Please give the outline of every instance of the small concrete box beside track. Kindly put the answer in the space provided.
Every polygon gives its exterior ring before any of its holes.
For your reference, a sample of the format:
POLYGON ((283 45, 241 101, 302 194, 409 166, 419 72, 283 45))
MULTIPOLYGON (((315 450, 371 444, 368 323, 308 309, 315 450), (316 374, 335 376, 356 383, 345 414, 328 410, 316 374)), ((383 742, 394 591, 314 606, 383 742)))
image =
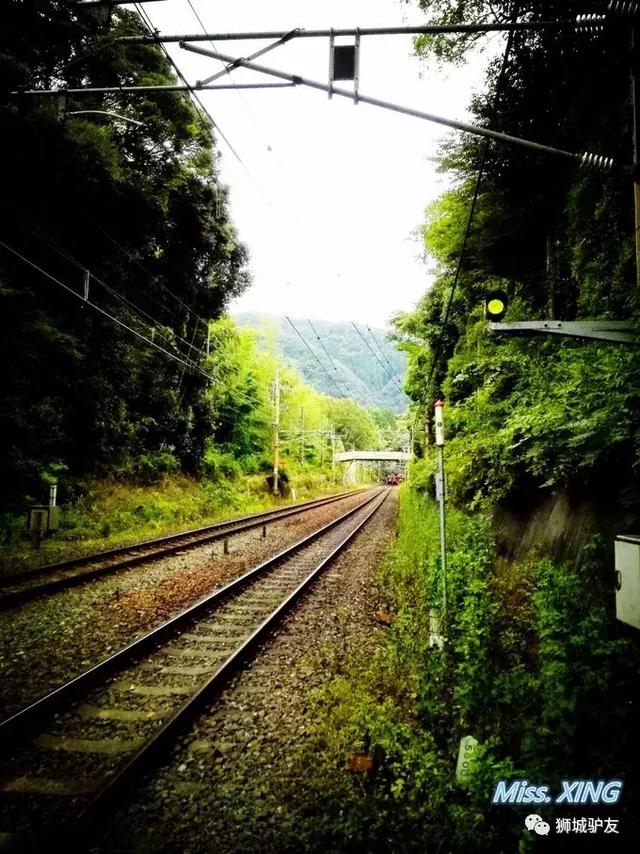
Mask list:
POLYGON ((29 508, 27 520, 27 527, 29 531, 36 532, 40 531, 44 532, 52 530, 57 530, 59 526, 59 507, 51 505, 35 505, 29 508))
POLYGON ((640 630, 640 535, 618 535, 615 542, 616 599, 616 615, 619 620, 640 630))

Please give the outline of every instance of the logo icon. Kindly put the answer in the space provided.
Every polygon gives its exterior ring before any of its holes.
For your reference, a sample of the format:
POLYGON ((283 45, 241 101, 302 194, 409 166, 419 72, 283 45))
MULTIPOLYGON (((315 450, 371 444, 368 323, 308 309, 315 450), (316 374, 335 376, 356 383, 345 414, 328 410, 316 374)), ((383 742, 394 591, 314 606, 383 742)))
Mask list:
POLYGON ((535 831, 536 834, 541 835, 548 835, 550 830, 550 825, 542 819, 542 817, 536 814, 529 814, 525 820, 525 827, 530 831, 535 831))

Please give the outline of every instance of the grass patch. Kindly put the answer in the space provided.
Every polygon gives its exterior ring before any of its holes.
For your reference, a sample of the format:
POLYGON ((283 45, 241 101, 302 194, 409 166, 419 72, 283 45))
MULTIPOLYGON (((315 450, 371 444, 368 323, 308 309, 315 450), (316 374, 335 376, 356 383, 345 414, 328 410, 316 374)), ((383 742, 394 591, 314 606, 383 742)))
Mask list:
MULTIPOLYGON (((532 807, 491 807, 491 797, 498 779, 537 781, 559 793, 561 779, 624 779, 626 790, 622 808, 605 807, 606 814, 620 819, 621 833, 629 838, 637 831, 633 809, 635 783, 631 760, 632 704, 640 659, 608 609, 607 561, 595 544, 579 575, 570 567, 538 559, 507 567, 496 560, 490 519, 449 509, 448 574, 450 613, 445 650, 430 647, 429 611, 441 601, 437 505, 403 486, 398 539, 377 580, 393 615, 391 629, 372 660, 355 657, 314 698, 312 743, 298 760, 307 773, 287 798, 296 817, 282 850, 499 852, 529 851, 532 841, 522 822, 532 807), (455 771, 460 738, 471 734, 480 742, 470 774, 457 783, 455 771), (355 772, 350 757, 365 755, 374 768, 355 772)), ((555 819, 568 811, 546 805, 538 808, 555 831, 555 819)), ((581 850, 579 835, 562 850, 581 850)))
MULTIPOLYGON (((76 501, 61 505, 61 522, 59 530, 45 539, 36 551, 25 529, 25 518, 7 515, 0 519, 0 533, 3 543, 0 572, 6 575, 28 568, 51 563, 69 558, 209 524, 228 517, 265 510, 293 500, 275 499, 269 491, 264 477, 255 475, 215 480, 198 480, 180 475, 168 475, 154 485, 142 485, 119 481, 96 481, 76 501)), ((325 475, 310 473, 295 479, 296 500, 306 500, 317 496, 342 491, 345 487, 333 485, 325 475)))

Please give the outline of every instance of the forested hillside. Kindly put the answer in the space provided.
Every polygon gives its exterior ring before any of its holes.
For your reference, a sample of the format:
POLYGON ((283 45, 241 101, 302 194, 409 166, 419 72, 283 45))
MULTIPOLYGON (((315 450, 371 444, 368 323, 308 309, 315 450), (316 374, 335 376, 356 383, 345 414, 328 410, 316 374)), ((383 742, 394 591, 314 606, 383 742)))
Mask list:
POLYGON ((275 349, 286 361, 297 366, 307 382, 325 395, 351 397, 363 406, 372 409, 388 408, 399 414, 407 410, 407 399, 402 390, 406 369, 406 357, 388 339, 386 330, 370 327, 364 323, 354 324, 292 318, 293 327, 286 317, 246 312, 233 314, 240 327, 246 327, 257 331, 259 346, 265 350, 275 349))

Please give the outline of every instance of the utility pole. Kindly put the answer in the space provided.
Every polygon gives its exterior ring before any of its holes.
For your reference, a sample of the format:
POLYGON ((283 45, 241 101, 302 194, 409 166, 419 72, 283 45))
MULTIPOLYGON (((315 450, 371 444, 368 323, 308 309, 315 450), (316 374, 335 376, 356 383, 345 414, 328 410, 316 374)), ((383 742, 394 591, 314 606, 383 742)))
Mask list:
POLYGON ((440 565, 442 584, 442 631, 446 636, 447 590, 446 563, 445 505, 445 491, 444 450, 445 443, 443 413, 444 403, 439 399, 434 406, 435 440, 438 456, 438 470, 436 476, 436 494, 439 504, 440 528, 440 541, 441 561, 440 565))
POLYGON ((636 266, 636 284, 640 288, 640 93, 638 79, 638 74, 640 59, 638 53, 639 29, 634 23, 631 28, 631 101, 633 113, 633 163, 634 197, 635 248, 636 266))
POLYGON ((335 426, 332 425, 331 430, 331 451, 332 455, 331 462, 331 471, 332 483, 335 482, 335 447, 336 441, 335 430, 335 426))
POLYGON ((301 436, 300 441, 300 464, 302 465, 304 461, 305 440, 304 427, 304 408, 302 405, 300 408, 300 432, 301 436))
POLYGON ((280 411, 280 382, 279 367, 276 367, 274 387, 274 410, 273 433, 273 495, 279 495, 279 433, 280 411))

